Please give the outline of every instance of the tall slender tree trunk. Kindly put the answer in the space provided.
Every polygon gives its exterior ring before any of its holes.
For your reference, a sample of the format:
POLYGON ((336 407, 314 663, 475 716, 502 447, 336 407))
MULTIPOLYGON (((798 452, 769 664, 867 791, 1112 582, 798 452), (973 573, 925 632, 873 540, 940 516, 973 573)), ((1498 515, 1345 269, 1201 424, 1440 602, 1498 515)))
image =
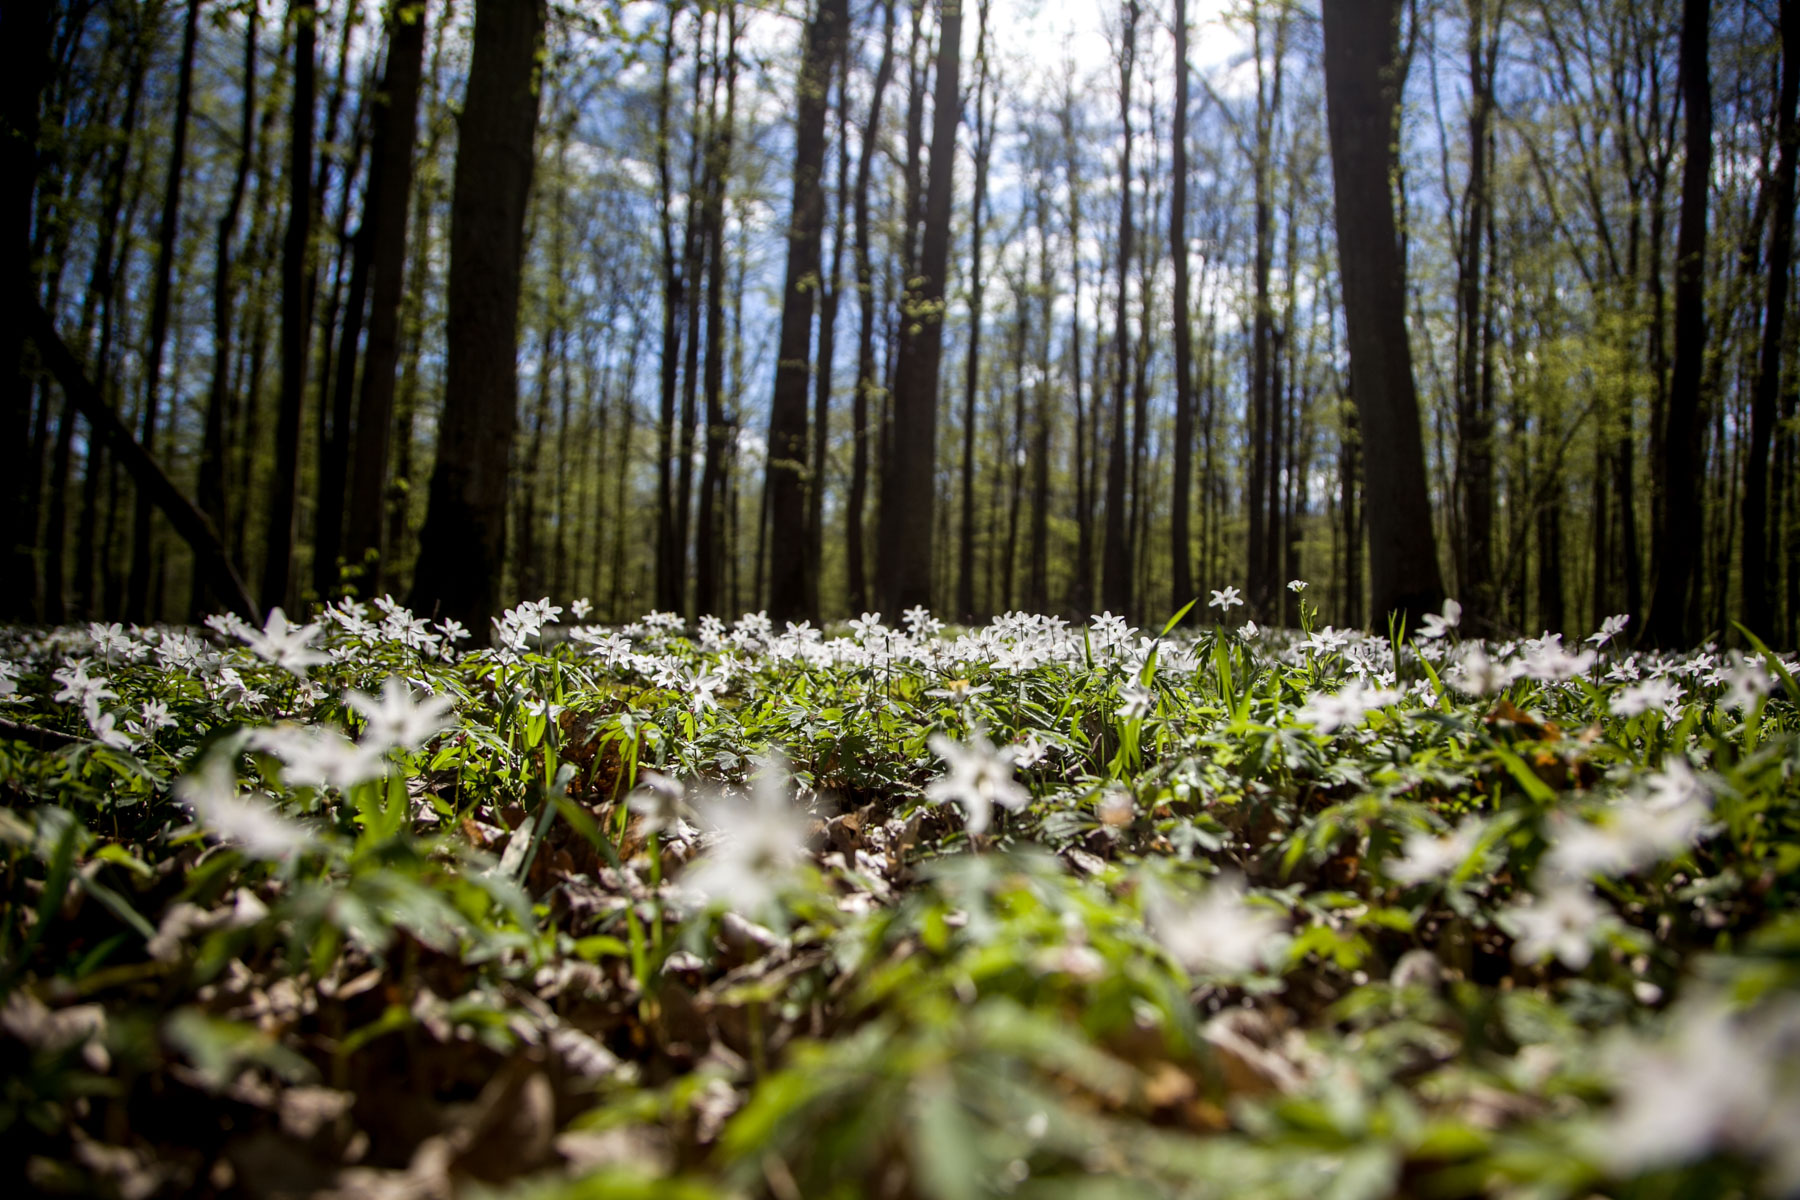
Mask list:
POLYGON ((388 18, 387 59, 375 111, 370 186, 365 221, 373 235, 367 339, 353 434, 353 454, 345 542, 345 559, 353 571, 360 571, 366 592, 373 593, 381 579, 383 500, 387 485, 399 351, 400 316, 407 254, 408 218, 414 175, 414 153, 426 31, 424 5, 393 5, 388 18))
POLYGON ((506 512, 510 459, 517 420, 517 329, 526 206, 533 172, 538 103, 534 75, 546 17, 544 0, 476 0, 473 47, 452 192, 445 393, 438 448, 410 605, 485 632, 495 611, 506 557, 506 512))
MULTIPOLYGON (((168 327, 192 91, 192 83, 201 0, 189 0, 183 30, 167 179, 159 225, 144 357, 144 397, 139 440, 148 454, 155 455, 162 387, 162 368, 168 327)), ((153 504, 141 490, 135 497, 132 530, 131 559, 125 615, 129 621, 143 622, 148 615, 151 574, 151 523, 153 504)))
POLYGON ((726 26, 725 108, 722 121, 715 119, 709 125, 708 165, 703 226, 707 266, 704 383, 706 410, 706 438, 697 529, 696 612, 703 615, 721 613, 724 569, 731 546, 725 534, 727 464, 737 433, 725 392, 725 353, 727 345, 725 302, 726 268, 724 239, 726 182, 729 177, 735 132, 739 26, 735 0, 726 0, 724 11, 726 26))
POLYGON ((282 290, 280 329, 280 388, 276 432, 275 471, 269 503, 264 566, 259 600, 266 611, 289 601, 295 535, 301 429, 312 318, 311 236, 314 217, 313 158, 317 10, 312 0, 290 0, 289 18, 294 28, 294 71, 288 169, 288 223, 283 245, 281 270, 282 290))
POLYGON ((870 600, 864 542, 864 527, 868 480, 870 401, 883 391, 876 365, 874 346, 876 302, 870 253, 869 193, 876 142, 880 129, 884 96, 893 75, 895 15, 894 0, 884 0, 883 44, 859 149, 854 195, 854 251, 860 321, 858 334, 857 373, 852 419, 852 469, 846 517, 849 609, 858 614, 866 609, 870 600))
POLYGON ((932 142, 918 262, 902 296, 893 400, 892 453, 883 470, 878 582, 883 604, 894 613, 918 606, 929 607, 932 599, 937 404, 942 350, 943 312, 948 266, 956 133, 959 124, 961 0, 940 0, 937 72, 934 89, 932 142))
MULTIPOLYGON (((202 443, 197 475, 196 500, 199 508, 219 531, 228 526, 225 466, 227 413, 231 405, 231 375, 234 361, 235 293, 233 243, 247 190, 256 141, 258 37, 260 32, 259 9, 252 7, 245 19, 242 95, 238 133, 239 143, 227 205, 216 226, 213 280, 213 353, 212 374, 203 419, 202 443)), ((215 597, 211 597, 197 559, 191 586, 190 620, 198 620, 215 597)))
POLYGON ((1188 58, 1188 21, 1186 0, 1174 0, 1175 105, 1173 114, 1170 215, 1170 248, 1173 266, 1173 297, 1175 400, 1171 526, 1172 580, 1171 611, 1176 611, 1196 595, 1193 582, 1190 526, 1194 413, 1189 255, 1187 233, 1189 65, 1188 58))
POLYGON ((969 327, 965 367, 962 425, 961 502, 956 615, 964 622, 973 623, 976 615, 974 584, 974 492, 977 396, 980 377, 982 327, 985 286, 983 256, 984 222, 993 122, 988 110, 989 66, 987 51, 988 0, 979 0, 973 145, 974 189, 972 201, 969 291, 969 327))
POLYGON ((1675 285, 1675 347, 1662 451, 1661 474, 1667 492, 1657 536, 1658 568, 1644 635, 1651 644, 1673 649, 1694 639, 1694 575, 1704 535, 1698 474, 1706 327, 1705 294, 1708 199, 1712 159, 1712 113, 1708 58, 1711 0, 1684 0, 1679 51, 1686 127, 1675 285))
POLYGON ((788 254, 768 437, 766 505, 770 527, 769 614, 776 622, 808 616, 809 580, 817 565, 807 560, 806 490, 818 482, 807 479, 807 397, 812 347, 812 321, 820 268, 824 199, 821 177, 826 147, 826 109, 832 72, 840 56, 839 39, 847 35, 847 0, 821 0, 805 32, 797 90, 792 212, 787 232, 788 254))
POLYGON ((1779 148, 1773 184, 1772 216, 1761 341, 1751 400, 1751 432, 1742 505, 1742 540, 1740 544, 1740 608, 1744 624, 1766 640, 1776 639, 1774 583, 1769 563, 1779 561, 1779 549, 1770 536, 1769 461, 1781 381, 1783 331, 1787 310, 1788 275, 1791 267, 1796 186, 1796 157, 1800 150, 1800 130, 1796 110, 1800 86, 1800 1, 1780 0, 1779 15, 1782 44, 1781 76, 1776 111, 1779 148))
POLYGON ((658 183, 658 223, 661 249, 662 319, 657 446, 657 483, 654 605, 659 611, 672 612, 682 609, 682 548, 676 534, 673 445, 685 285, 674 244, 671 116, 677 21, 684 5, 678 0, 669 4, 658 87, 657 159, 658 183))
POLYGON ((1108 610, 1123 616, 1131 608, 1130 550, 1126 506, 1127 428, 1126 407, 1133 367, 1129 315, 1130 268, 1133 254, 1132 155, 1133 144, 1132 85, 1140 11, 1137 0, 1124 0, 1123 28, 1117 62, 1122 130, 1119 173, 1120 199, 1116 259, 1118 285, 1113 344, 1115 360, 1104 508, 1104 539, 1102 565, 1102 602, 1108 610))
POLYGON ((1364 468, 1373 614, 1377 620, 1398 612, 1414 625, 1444 601, 1425 478, 1423 443, 1404 318, 1406 294, 1391 186, 1400 80, 1395 70, 1400 0, 1379 0, 1367 5, 1329 4, 1323 8, 1325 81, 1338 239, 1353 398, 1358 410, 1364 468))
POLYGON ((814 408, 806 523, 808 574, 807 611, 816 616, 821 613, 820 596, 823 555, 824 500, 836 342, 837 315, 840 303, 848 192, 848 102, 849 36, 838 38, 837 89, 837 155, 832 257, 820 291, 819 340, 814 388, 814 408))

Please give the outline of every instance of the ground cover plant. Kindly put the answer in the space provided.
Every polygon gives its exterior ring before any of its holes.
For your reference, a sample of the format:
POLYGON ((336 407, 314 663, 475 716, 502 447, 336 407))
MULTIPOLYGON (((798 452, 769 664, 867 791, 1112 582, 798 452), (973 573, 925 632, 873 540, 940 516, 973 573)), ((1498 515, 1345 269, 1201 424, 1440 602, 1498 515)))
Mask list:
POLYGON ((1584 639, 1462 640, 1454 603, 1419 630, 1361 633, 1237 624, 1229 588, 1177 632, 1011 613, 980 629, 947 630, 923 610, 831 628, 649 616, 623 629, 583 625, 587 604, 522 603, 497 622, 491 649, 384 599, 251 626, 11 630, 0 649, 0 1175, 45 1193, 151 1196, 1296 1196, 1747 1196, 1800 1194, 1800 714, 1792 661, 1763 650, 1640 654, 1619 619, 1584 639))

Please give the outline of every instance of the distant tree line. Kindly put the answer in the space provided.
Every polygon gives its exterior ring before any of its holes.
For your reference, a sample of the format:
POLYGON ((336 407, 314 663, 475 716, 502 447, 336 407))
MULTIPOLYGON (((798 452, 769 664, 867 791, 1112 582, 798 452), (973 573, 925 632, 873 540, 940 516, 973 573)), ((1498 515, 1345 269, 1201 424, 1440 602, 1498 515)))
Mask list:
POLYGON ((1017 607, 1157 620, 1215 588, 1241 586, 1254 620, 1294 623, 1300 595, 1341 626, 1420 618, 1454 595, 1479 632, 1583 631, 1616 612, 1661 646, 1731 635, 1732 621, 1792 646, 1800 619, 1800 413, 1791 282, 1800 50, 1792 1, 1248 0, 1197 28, 1186 0, 1096 0, 1107 65, 1024 45, 985 0, 667 0, 659 5, 524 0, 14 0, 0 9, 0 273, 17 319, 0 323, 3 615, 14 620, 169 620, 387 592, 479 630, 510 597, 588 597, 597 619, 766 610, 796 622, 923 606, 965 621, 1017 607))

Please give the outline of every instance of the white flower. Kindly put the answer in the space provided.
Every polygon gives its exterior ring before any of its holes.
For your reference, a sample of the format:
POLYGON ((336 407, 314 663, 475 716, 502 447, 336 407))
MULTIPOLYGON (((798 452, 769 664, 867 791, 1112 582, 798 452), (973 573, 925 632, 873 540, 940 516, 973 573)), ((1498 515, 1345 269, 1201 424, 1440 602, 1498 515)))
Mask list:
POLYGON ((1499 692, 1511 683, 1513 672, 1508 664, 1491 659, 1479 644, 1471 644, 1448 674, 1452 685, 1472 695, 1485 696, 1499 692))
POLYGON ((286 724, 255 731, 250 738, 250 746, 280 758, 284 765, 283 779, 290 785, 301 787, 335 788, 343 792, 386 773, 382 758, 385 748, 372 742, 354 743, 336 730, 325 726, 305 726, 286 724))
POLYGON ((681 884, 711 902, 724 902, 731 910, 754 915, 772 906, 786 880, 805 859, 806 821, 794 804, 783 764, 770 763, 757 775, 749 796, 719 793, 696 802, 701 825, 715 834, 700 858, 682 874, 681 884))
POLYGON ((134 661, 137 656, 137 646, 133 639, 126 634, 119 623, 103 624, 99 622, 89 622, 88 631, 96 650, 110 660, 111 656, 116 653, 134 661))
POLYGON ((1461 604, 1454 599, 1446 599, 1441 614, 1429 614, 1424 617, 1418 633, 1419 637, 1429 640, 1443 637, 1459 625, 1463 610, 1461 604))
POLYGON ((1247 639, 1255 639, 1261 631, 1255 622, 1247 619, 1241 627, 1240 632, 1243 637, 1247 639))
POLYGON ((1219 608, 1223 612, 1228 612, 1232 606, 1240 606, 1244 604, 1238 589, 1234 586, 1228 586, 1221 590, 1213 590, 1207 607, 1219 608))
POLYGON ((956 802, 964 807, 966 826, 970 834, 981 834, 989 826, 995 804, 1018 812, 1029 804, 1030 794, 1012 778, 1015 753, 1011 747, 996 749, 980 731, 974 731, 966 744, 960 744, 941 734, 933 734, 929 739, 930 748, 951 768, 948 775, 927 785, 925 796, 932 803, 956 802))
POLYGON ((1392 689, 1370 688, 1363 680, 1352 681, 1335 694, 1311 693, 1296 714, 1298 720, 1312 725, 1318 733, 1331 734, 1341 727, 1357 726, 1369 711, 1392 703, 1400 698, 1400 694, 1392 689))
POLYGON ((1141 719, 1148 714, 1155 703, 1156 697, 1154 692, 1140 685, 1132 684, 1120 689, 1119 696, 1121 703, 1115 714, 1121 719, 1128 721, 1141 719))
POLYGON ((1671 1036, 1656 1044, 1633 1039, 1613 1046, 1611 1070, 1620 1102, 1606 1127, 1602 1152, 1613 1169, 1627 1174, 1688 1161, 1710 1153, 1715 1146, 1730 1145, 1747 1148, 1763 1140, 1792 1142, 1793 1098, 1782 1114, 1771 1077, 1772 1055, 1718 1001, 1678 1009, 1671 1036), (1788 1128, 1782 1130, 1780 1117, 1788 1118, 1788 1128))
POLYGON ((267 800, 240 792, 233 762, 224 754, 212 754, 197 772, 185 776, 175 784, 175 795, 190 807, 198 823, 217 838, 235 844, 250 857, 273 860, 286 858, 314 844, 314 836, 306 827, 283 816, 267 800))
POLYGON ((1604 619, 1599 631, 1584 640, 1599 649, 1604 646, 1623 632, 1630 619, 1630 614, 1617 614, 1604 619))
POLYGON ((1158 894, 1152 898, 1149 911, 1151 930, 1165 949, 1188 970, 1238 975, 1268 961, 1284 922, 1269 911, 1247 905, 1242 877, 1230 875, 1217 879, 1199 899, 1179 905, 1158 894))
POLYGON ((1603 915, 1587 886, 1561 882, 1526 903, 1513 906, 1501 913, 1502 923, 1515 935, 1514 958, 1521 963, 1535 963, 1553 955, 1571 970, 1582 970, 1592 958, 1591 935, 1603 915))
POLYGON ((903 615, 905 623, 914 637, 922 639, 935 635, 943 630, 943 623, 933 617, 927 609, 921 605, 905 611, 903 615))
POLYGON ((329 656, 311 648, 311 643, 321 632, 321 626, 316 623, 298 626, 292 624, 281 607, 271 610, 264 627, 260 632, 246 626, 239 634, 257 656, 303 679, 310 667, 329 662, 329 656))
POLYGON ((1438 837, 1416 830, 1408 833, 1404 842, 1402 858, 1387 867, 1387 874, 1396 881, 1405 885, 1412 885, 1453 873, 1465 863, 1474 849, 1480 833, 1479 823, 1468 819, 1449 835, 1438 837))
POLYGON ((1759 657, 1745 656, 1738 665, 1728 672, 1728 691, 1721 701, 1724 707, 1737 711, 1747 711, 1755 707, 1757 701, 1772 691, 1772 680, 1759 657))
POLYGON ((1288 582, 1287 588, 1291 591, 1297 594, 1303 592, 1308 586, 1307 581, 1300 579, 1295 579, 1288 582))
POLYGON ((585 620, 592 611, 591 601, 586 597, 581 597, 572 602, 570 606, 570 613, 577 620, 585 620))
POLYGON ((1609 703, 1611 711, 1618 716, 1629 718, 1651 710, 1665 710, 1679 702, 1683 695, 1683 689, 1667 679, 1651 679, 1639 684, 1625 687, 1613 695, 1609 703))
POLYGON ((364 742, 379 754, 393 748, 412 750, 419 748, 434 735, 455 723, 448 717, 454 705, 448 697, 434 696, 417 703, 408 684, 398 676, 389 676, 384 682, 381 695, 377 697, 358 691, 350 691, 346 697, 347 704, 365 717, 367 723, 364 742))
POLYGON ((645 834, 674 831, 678 826, 685 807, 685 789, 679 781, 654 771, 644 770, 639 773, 639 784, 627 798, 627 807, 642 818, 642 829, 645 834))
POLYGON ((103 677, 90 677, 87 672, 87 663, 85 659, 75 659, 52 673, 53 680, 63 685, 54 697, 57 702, 76 704, 88 712, 97 711, 99 700, 118 697, 107 685, 109 681, 103 677))

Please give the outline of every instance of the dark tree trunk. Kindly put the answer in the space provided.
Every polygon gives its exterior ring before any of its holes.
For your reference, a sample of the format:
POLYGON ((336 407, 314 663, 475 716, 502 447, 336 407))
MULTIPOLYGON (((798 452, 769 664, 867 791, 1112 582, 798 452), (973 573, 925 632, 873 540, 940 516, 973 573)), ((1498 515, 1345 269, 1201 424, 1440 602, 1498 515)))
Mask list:
MULTIPOLYGON (((0 84, 0 217, 0 286, 9 298, 9 310, 16 315, 36 301, 37 289, 31 254, 41 97, 51 78, 51 48, 58 5, 47 0, 8 0, 0 17, 0 63, 5 69, 0 84)), ((23 333, 16 319, 0 320, 0 377, 7 392, 1 407, 6 421, 0 439, 0 559, 8 584, 0 590, 0 619, 29 619, 33 614, 36 595, 36 563, 33 547, 37 523, 37 497, 26 494, 30 474, 27 456, 32 381, 23 357, 23 333)))
POLYGON ((815 615, 808 612, 809 581, 818 564, 809 562, 806 526, 807 488, 818 483, 807 478, 807 404, 814 297, 819 282, 824 201, 821 177, 826 146, 826 110, 832 71, 840 56, 839 41, 847 33, 847 0, 821 0, 806 29, 797 89, 795 151, 786 274, 768 437, 767 508, 770 531, 769 615, 778 622, 815 615))
POLYGON ((1781 357, 1792 249, 1796 184, 1796 156, 1800 151, 1800 130, 1796 110, 1800 79, 1800 2, 1779 0, 1782 53, 1781 79, 1777 104, 1778 156, 1773 182, 1772 218, 1761 342, 1751 401, 1751 432, 1742 505, 1742 540, 1740 550, 1741 612, 1744 625, 1770 642, 1777 637, 1771 562, 1778 561, 1778 549, 1770 537, 1769 504, 1769 460, 1781 380, 1781 357))
POLYGON ((669 6, 658 91, 657 162, 658 174, 658 213, 662 273, 662 325, 657 435, 657 481, 655 575, 655 608, 669 613, 682 608, 682 547, 676 533, 673 449, 685 284, 674 246, 673 213, 673 179, 671 163, 671 106, 676 24, 683 5, 678 0, 669 6))
POLYGON ((985 287, 983 259, 983 227, 993 123, 988 107, 987 2, 982 0, 978 7, 974 141, 974 189, 972 202, 969 289, 969 317, 962 415, 961 503, 956 614, 963 622, 974 623, 976 612, 974 585, 974 492, 977 394, 980 380, 980 358, 985 287))
MULTIPOLYGON (((147 453, 155 455, 162 387, 162 367, 168 327, 192 91, 193 67, 197 44, 200 0, 189 0, 183 31, 167 179, 159 225, 144 357, 144 397, 139 440, 147 453)), ((141 490, 134 500, 131 557, 125 616, 128 621, 143 622, 148 616, 151 575, 151 521, 153 504, 141 490)))
POLYGON ((1104 543, 1102 555, 1102 601, 1107 610, 1122 616, 1131 608, 1131 565, 1126 506, 1127 428, 1126 407, 1133 371, 1129 317, 1130 266, 1133 254, 1132 164, 1133 130, 1131 117, 1133 72, 1140 12, 1137 0, 1125 0, 1122 38, 1118 61, 1123 139, 1120 154, 1120 203, 1116 256, 1118 295, 1114 326, 1115 368, 1104 504, 1104 543))
POLYGON ((706 409, 706 439, 697 528, 696 611, 700 615, 721 613, 723 570, 731 545, 725 534, 726 466, 737 436, 734 419, 728 415, 724 374, 726 350, 724 212, 726 182, 729 175, 735 130, 739 27, 735 2, 728 0, 724 6, 727 34, 725 81, 726 101, 722 123, 715 115, 709 130, 707 184, 704 200, 703 224, 707 267, 706 292, 706 343, 704 361, 704 386, 706 409))
POLYGON ((1657 532, 1658 568, 1644 635, 1649 644, 1674 649, 1695 639, 1693 587, 1704 532, 1699 491, 1701 416, 1706 329, 1705 294, 1708 193, 1712 160, 1712 111, 1708 61, 1710 0, 1684 0, 1680 44, 1680 66, 1686 127, 1675 288, 1675 346, 1660 469, 1666 492, 1657 532))
POLYGON ((857 379, 853 401, 852 466, 846 521, 849 607, 852 612, 864 612, 869 602, 864 527, 868 480, 869 401, 881 391, 881 377, 877 374, 874 347, 876 302, 870 253, 869 190, 885 92, 893 74, 894 0, 885 0, 882 50, 860 145, 854 194, 855 266, 860 313, 857 359, 857 379))
POLYGON ((956 133, 959 124, 961 0, 940 0, 938 45, 931 152, 918 263, 902 296, 893 400, 892 453, 883 470, 878 585, 883 604, 893 613, 932 603, 936 419, 942 344, 956 133))
POLYGON ((395 5, 388 18, 387 59, 375 110, 371 173, 365 225, 373 231, 368 332, 353 437, 354 441, 344 555, 353 571, 361 570, 366 593, 374 591, 382 555, 382 524, 393 420, 399 349, 400 314, 407 252, 408 216, 414 173, 414 151, 426 29, 424 5, 395 5))
POLYGON ((1172 570, 1171 611, 1176 611, 1196 595, 1193 586, 1190 525, 1194 415, 1189 262, 1187 223, 1189 67, 1187 0, 1174 0, 1175 73, 1175 104, 1173 116, 1170 216, 1170 247, 1173 265, 1173 296, 1175 399, 1171 528, 1172 570))
POLYGON ((1493 538, 1494 470, 1491 339, 1482 254, 1490 203, 1488 176, 1489 129, 1503 5, 1482 0, 1469 0, 1467 50, 1469 75, 1468 126, 1469 175, 1465 197, 1459 259, 1459 307, 1457 403, 1458 481, 1462 529, 1458 543, 1460 599, 1471 627, 1486 634, 1497 615, 1493 575, 1493 538))
POLYGON ((289 598, 295 532, 301 426, 312 318, 311 234, 314 216, 312 148, 316 78, 316 10, 313 0, 291 0, 289 10, 294 29, 294 72, 288 170, 288 223, 283 245, 282 268, 280 397, 277 417, 275 470, 268 510, 267 538, 260 601, 266 610, 286 604, 289 598))
POLYGON ((1073 467, 1077 532, 1077 554, 1069 600, 1076 615, 1085 617, 1092 609, 1094 473, 1094 439, 1089 436, 1088 404, 1083 389, 1082 309, 1081 304, 1082 263, 1081 258, 1082 228, 1080 162, 1075 126, 1075 99, 1072 88, 1065 92, 1059 115, 1065 160, 1071 263, 1070 371, 1075 428, 1073 467))
MULTIPOLYGON (((233 334, 235 301, 233 243, 245 198, 255 147, 257 95, 256 78, 259 22, 256 8, 246 14, 238 151, 227 205, 216 226, 213 280, 213 353, 212 376, 204 412, 202 443, 197 475, 196 500, 199 508, 219 531, 227 528, 228 510, 225 481, 226 419, 231 403, 231 377, 235 355, 233 334)), ((211 595, 197 560, 191 587, 190 620, 198 620, 217 598, 211 595)))
POLYGON ((538 118, 534 73, 545 22, 544 0, 476 0, 473 52, 461 122, 451 210, 446 379, 438 448, 410 606, 460 621, 478 634, 486 630, 495 611, 505 561, 508 472, 517 417, 517 329, 525 211, 534 164, 533 146, 538 118))
POLYGON ((1377 621, 1398 611, 1413 625, 1442 605, 1444 594, 1437 560, 1425 475, 1422 437, 1404 317, 1406 295, 1390 184, 1399 82, 1394 69, 1400 0, 1372 0, 1368 3, 1332 3, 1323 8, 1325 81, 1340 261, 1353 397, 1359 414, 1370 549, 1372 615, 1377 621))
POLYGON ((837 143, 832 262, 821 287, 817 368, 814 383, 814 408, 806 525, 808 574, 806 611, 817 619, 821 613, 820 594, 823 554, 824 503, 837 318, 840 302, 848 191, 848 107, 847 90, 850 38, 846 35, 838 39, 837 143))

